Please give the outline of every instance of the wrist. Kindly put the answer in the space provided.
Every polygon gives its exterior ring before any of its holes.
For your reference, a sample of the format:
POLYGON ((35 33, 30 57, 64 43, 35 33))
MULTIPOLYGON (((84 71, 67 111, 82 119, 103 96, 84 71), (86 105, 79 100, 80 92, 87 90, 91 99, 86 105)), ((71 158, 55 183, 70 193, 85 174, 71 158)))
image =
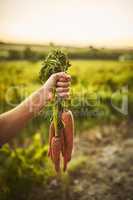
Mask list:
POLYGON ((28 112, 32 114, 30 115, 34 115, 38 114, 48 102, 49 101, 48 97, 48 93, 47 89, 45 85, 44 85, 40 88, 29 97, 25 102, 27 106, 28 112))

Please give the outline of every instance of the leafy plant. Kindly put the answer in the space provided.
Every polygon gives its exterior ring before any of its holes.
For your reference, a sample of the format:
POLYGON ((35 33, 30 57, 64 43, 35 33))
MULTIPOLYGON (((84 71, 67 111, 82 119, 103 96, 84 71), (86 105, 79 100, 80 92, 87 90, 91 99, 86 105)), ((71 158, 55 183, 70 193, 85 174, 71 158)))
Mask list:
POLYGON ((62 52, 63 51, 56 49, 58 50, 55 50, 51 51, 43 62, 39 77, 40 77, 41 82, 44 83, 53 73, 62 72, 66 72, 68 68, 69 67, 71 66, 69 62, 69 60, 66 54, 62 52))
POLYGON ((4 145, 0 150, 0 200, 18 200, 18 199, 22 200, 29 199, 28 197, 32 194, 32 190, 37 187, 44 188, 41 190, 46 190, 48 183, 51 179, 55 177, 55 174, 51 163, 47 157, 47 146, 42 143, 41 138, 39 133, 38 133, 33 137, 32 138, 32 143, 25 147, 16 147, 13 151, 8 145, 4 145))

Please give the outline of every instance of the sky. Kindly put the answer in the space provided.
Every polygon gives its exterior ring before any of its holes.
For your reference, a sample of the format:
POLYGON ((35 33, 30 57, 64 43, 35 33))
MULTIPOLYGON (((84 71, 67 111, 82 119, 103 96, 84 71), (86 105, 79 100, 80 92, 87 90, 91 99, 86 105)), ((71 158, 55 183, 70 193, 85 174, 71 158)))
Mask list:
POLYGON ((0 0, 0 40, 3 41, 26 43, 37 43, 42 44, 52 42, 57 44, 80 45, 86 46, 91 45, 104 46, 111 47, 109 46, 124 47, 133 47, 133 0, 0 0))

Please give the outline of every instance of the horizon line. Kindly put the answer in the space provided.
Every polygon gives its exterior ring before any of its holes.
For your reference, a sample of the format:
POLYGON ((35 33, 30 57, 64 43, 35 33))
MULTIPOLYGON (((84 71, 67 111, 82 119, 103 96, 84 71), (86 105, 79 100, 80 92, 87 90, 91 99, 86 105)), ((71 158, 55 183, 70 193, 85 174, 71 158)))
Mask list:
POLYGON ((1 44, 5 45, 3 44, 18 45, 25 45, 29 46, 27 45, 38 46, 48 46, 52 45, 56 47, 56 46, 67 47, 84 48, 90 47, 101 48, 120 49, 133 49, 133 43, 130 47, 130 45, 112 45, 108 44, 110 45, 105 44, 101 45, 95 44, 93 43, 83 44, 83 42, 79 43, 77 42, 71 43, 73 42, 56 42, 52 41, 42 42, 33 41, 35 42, 28 41, 14 40, 6 40, 0 39, 0 44, 1 44))

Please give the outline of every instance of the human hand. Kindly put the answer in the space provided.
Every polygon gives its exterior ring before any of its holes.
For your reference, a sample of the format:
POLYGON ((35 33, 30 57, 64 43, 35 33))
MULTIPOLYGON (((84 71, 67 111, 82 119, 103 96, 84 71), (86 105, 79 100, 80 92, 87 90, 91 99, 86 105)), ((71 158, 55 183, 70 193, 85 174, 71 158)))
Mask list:
POLYGON ((69 97, 69 87, 71 82, 71 78, 70 75, 69 75, 64 72, 58 72, 60 73, 56 73, 52 75, 51 75, 44 85, 45 89, 46 87, 48 98, 48 100, 52 100, 53 96, 53 89, 55 88, 56 91, 58 96, 64 99, 69 97))

